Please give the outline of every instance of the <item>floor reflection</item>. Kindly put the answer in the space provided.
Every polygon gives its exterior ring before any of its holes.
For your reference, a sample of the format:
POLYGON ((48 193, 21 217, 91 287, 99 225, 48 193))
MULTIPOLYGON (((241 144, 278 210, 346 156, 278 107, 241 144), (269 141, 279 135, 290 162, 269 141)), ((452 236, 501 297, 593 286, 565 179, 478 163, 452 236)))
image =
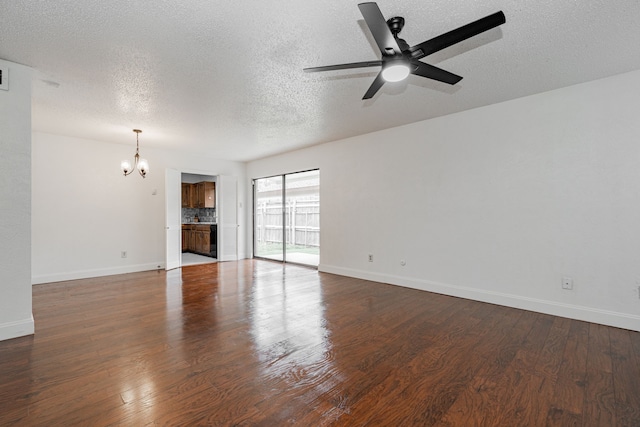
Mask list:
POLYGON ((330 332, 326 326, 322 292, 317 283, 312 286, 307 286, 297 278, 288 279, 286 272, 287 266, 281 266, 285 271, 274 269, 271 273, 257 277, 254 283, 249 304, 251 308, 250 318, 251 332, 256 349, 256 353, 261 363, 263 374, 267 377, 285 379, 290 382, 299 384, 304 383, 307 375, 313 366, 313 376, 316 380, 319 374, 325 370, 332 370, 330 332), (279 286, 274 286, 274 280, 279 280, 279 286))
POLYGON ((208 264, 200 266, 186 267, 181 269, 182 279, 181 293, 182 315, 182 324, 183 332, 185 336, 197 334, 211 330, 215 327, 218 318, 219 280, 219 270, 217 264, 208 264))

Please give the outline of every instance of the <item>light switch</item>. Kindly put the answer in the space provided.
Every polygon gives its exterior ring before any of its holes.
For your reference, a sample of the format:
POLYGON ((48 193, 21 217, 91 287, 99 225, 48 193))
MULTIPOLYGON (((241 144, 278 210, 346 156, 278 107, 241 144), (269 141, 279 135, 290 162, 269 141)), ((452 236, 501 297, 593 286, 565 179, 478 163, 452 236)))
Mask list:
POLYGON ((7 67, 0 67, 0 89, 9 91, 8 90, 8 82, 9 74, 8 76, 9 71, 7 67))

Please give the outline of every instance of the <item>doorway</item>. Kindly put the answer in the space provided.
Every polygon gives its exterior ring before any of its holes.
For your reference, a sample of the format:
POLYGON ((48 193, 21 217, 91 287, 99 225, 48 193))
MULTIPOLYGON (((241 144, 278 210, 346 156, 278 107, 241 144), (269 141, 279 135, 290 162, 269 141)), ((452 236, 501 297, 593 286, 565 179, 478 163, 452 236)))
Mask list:
POLYGON ((194 174, 181 172, 181 222, 182 228, 181 251, 181 266, 197 265, 217 262, 217 215, 216 190, 217 176, 210 175, 194 174))
MULTIPOLYGON (((207 174, 200 171, 190 171, 167 168, 165 172, 165 269, 169 270, 192 264, 191 260, 183 260, 182 253, 183 241, 183 224, 192 221, 191 214, 195 219, 195 212, 182 212, 182 187, 183 177, 190 175, 198 180, 215 182, 215 193, 211 196, 215 201, 215 212, 205 212, 198 211, 198 225, 204 225, 209 221, 209 248, 214 241, 216 248, 216 261, 229 261, 238 259, 238 219, 236 207, 237 203, 237 176, 207 174), (207 221, 199 221, 204 212, 207 221), (215 223, 215 230, 212 234, 215 223)), ((203 233, 201 242, 206 242, 206 237, 203 233)), ((207 230, 198 230, 205 234, 207 230)), ((203 247, 207 247, 206 243, 202 243, 203 247)))
POLYGON ((313 266, 317 267, 319 263, 320 249, 320 218, 319 169, 307 171, 292 173, 256 179, 253 180, 254 198, 254 257, 313 266))

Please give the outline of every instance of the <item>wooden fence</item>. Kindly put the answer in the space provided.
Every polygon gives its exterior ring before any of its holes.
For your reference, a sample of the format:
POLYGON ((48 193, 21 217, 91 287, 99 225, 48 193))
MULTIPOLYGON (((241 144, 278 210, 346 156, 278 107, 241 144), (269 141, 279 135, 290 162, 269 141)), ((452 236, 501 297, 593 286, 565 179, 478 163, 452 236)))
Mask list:
MULTIPOLYGON (((319 200, 308 200, 302 201, 293 199, 284 206, 285 212, 285 220, 286 244, 307 247, 319 247, 320 229, 319 219, 320 211, 319 200)), ((257 243, 283 243, 283 225, 282 204, 278 201, 257 201, 255 219, 255 235, 257 243)))

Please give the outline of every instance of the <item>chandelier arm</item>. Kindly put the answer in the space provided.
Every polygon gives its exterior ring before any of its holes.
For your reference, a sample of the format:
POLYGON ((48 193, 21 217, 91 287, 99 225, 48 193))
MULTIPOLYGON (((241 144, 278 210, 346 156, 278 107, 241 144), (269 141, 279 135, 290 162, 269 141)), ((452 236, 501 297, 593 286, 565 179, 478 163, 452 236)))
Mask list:
POLYGON ((139 173, 142 178, 146 178, 146 172, 143 173, 143 172, 139 167, 140 158, 138 150, 138 146, 134 158, 134 163, 135 161, 134 169, 137 169, 139 173))
POLYGON ((139 156, 138 152, 136 150, 136 154, 134 157, 134 163, 131 168, 128 172, 125 172, 123 171, 124 176, 128 176, 129 175, 136 169, 137 169, 139 156))

